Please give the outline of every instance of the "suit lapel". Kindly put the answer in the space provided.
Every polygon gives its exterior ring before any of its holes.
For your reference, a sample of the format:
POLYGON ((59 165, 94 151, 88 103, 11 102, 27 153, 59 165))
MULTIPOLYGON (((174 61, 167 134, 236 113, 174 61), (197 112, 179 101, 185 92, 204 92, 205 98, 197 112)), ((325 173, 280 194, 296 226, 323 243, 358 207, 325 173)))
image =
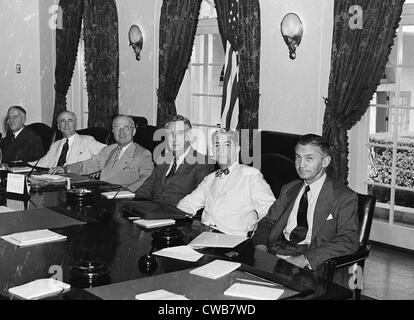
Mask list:
POLYGON ((188 171, 191 166, 187 163, 187 157, 191 155, 192 157, 194 152, 194 151, 191 147, 187 155, 184 159, 183 161, 177 169, 174 175, 167 180, 166 177, 167 172, 170 166, 170 164, 167 164, 166 169, 163 175, 164 183, 164 185, 168 185, 178 177, 179 177, 184 173, 188 171))
POLYGON ((326 221, 329 215, 332 211, 331 204, 334 197, 333 192, 332 186, 332 182, 328 176, 326 179, 319 194, 316 204, 314 214, 313 220, 312 237, 311 244, 315 237, 319 232, 322 227, 326 221))

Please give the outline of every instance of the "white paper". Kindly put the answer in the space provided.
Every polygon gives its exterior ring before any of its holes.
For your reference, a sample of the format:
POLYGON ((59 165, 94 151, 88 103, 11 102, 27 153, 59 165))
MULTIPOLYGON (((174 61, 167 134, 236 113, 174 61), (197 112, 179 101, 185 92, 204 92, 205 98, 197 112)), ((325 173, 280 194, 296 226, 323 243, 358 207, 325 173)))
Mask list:
POLYGON ((232 235, 210 232, 204 232, 190 242, 189 246, 196 247, 208 247, 229 248, 233 248, 238 245, 244 241, 248 239, 247 237, 232 235))
POLYGON ((142 219, 137 219, 139 220, 134 220, 133 223, 134 223, 145 228, 152 228, 166 226, 175 224, 175 220, 171 219, 156 219, 152 220, 142 219))
POLYGON ((43 229, 41 230, 37 230, 25 232, 16 233, 8 235, 2 236, 1 238, 13 244, 21 247, 50 242, 65 240, 67 237, 54 232, 47 229, 43 229))
POLYGON ((239 283, 235 283, 225 291, 224 294, 225 295, 237 297, 247 298, 259 300, 275 300, 279 299, 282 294, 284 293, 284 289, 273 288, 266 286, 262 286, 247 284, 239 283))
POLYGON ((104 196, 109 199, 114 199, 115 196, 115 199, 134 198, 135 197, 135 193, 126 190, 124 191, 116 191, 106 192, 100 193, 104 196))
POLYGON ((8 290, 10 293, 25 299, 37 299, 48 296, 58 293, 63 292, 70 289, 70 285, 59 281, 53 278, 48 278, 44 279, 40 279, 27 283, 23 285, 11 288, 8 290))
POLYGON ((12 173, 25 173, 30 172, 34 169, 30 167, 11 167, 10 169, 12 173))
POLYGON ((13 209, 5 206, 0 206, 0 213, 10 212, 17 211, 13 209))
POLYGON ((62 176, 58 175, 44 174, 41 175, 32 175, 31 177, 36 179, 43 180, 63 181, 66 181, 67 177, 62 176))
POLYGON ((177 246, 175 247, 165 248, 159 251, 152 253, 155 255, 166 257, 187 261, 194 262, 200 259, 200 258, 204 255, 192 249, 191 247, 187 246, 177 246))
POLYGON ((225 275, 230 273, 240 267, 242 265, 239 263, 221 260, 215 260, 211 262, 198 268, 192 270, 190 273, 193 274, 204 277, 212 279, 217 279, 225 275))
POLYGON ((25 181, 25 176, 21 174, 17 174, 9 173, 7 175, 7 183, 6 192, 14 193, 19 194, 24 194, 25 181))
POLYGON ((190 300, 183 295, 175 294, 165 290, 161 289, 141 294, 136 295, 134 299, 141 300, 190 300))

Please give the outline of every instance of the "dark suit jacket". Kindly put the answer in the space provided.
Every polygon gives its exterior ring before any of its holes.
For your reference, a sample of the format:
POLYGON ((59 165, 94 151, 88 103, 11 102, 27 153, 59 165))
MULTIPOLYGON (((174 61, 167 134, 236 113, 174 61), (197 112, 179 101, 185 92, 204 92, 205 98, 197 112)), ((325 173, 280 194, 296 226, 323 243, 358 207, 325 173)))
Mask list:
POLYGON ((175 175, 166 180, 166 174, 170 165, 169 163, 165 163, 157 165, 148 179, 144 182, 142 186, 137 189, 135 193, 137 198, 142 199, 148 199, 165 202, 176 206, 179 201, 185 196, 193 191, 204 178, 207 175, 215 170, 215 165, 211 164, 214 160, 191 149, 189 153, 180 166, 179 166, 175 175), (199 159, 195 164, 193 159, 199 159))
POLYGON ((12 141, 13 133, 10 131, 8 131, 5 138, 1 140, 0 145, 2 152, 2 163, 10 163, 13 161, 23 161, 27 162, 31 161, 35 161, 41 158, 45 154, 42 143, 41 138, 33 131, 25 126, 14 141, 12 141))
MULTIPOLYGON (((357 249, 359 244, 358 240, 359 236, 359 225, 357 213, 357 194, 347 187, 327 177, 320 192, 316 205, 314 214, 313 229, 309 249, 303 254, 308 260, 313 270, 317 269, 327 260, 333 257, 354 253, 357 249)), ((255 245, 260 244, 265 244, 272 252, 272 248, 281 235, 286 225, 295 201, 303 184, 303 180, 296 180, 283 186, 279 197, 269 210, 267 216, 260 221, 258 227, 252 240, 255 245)))

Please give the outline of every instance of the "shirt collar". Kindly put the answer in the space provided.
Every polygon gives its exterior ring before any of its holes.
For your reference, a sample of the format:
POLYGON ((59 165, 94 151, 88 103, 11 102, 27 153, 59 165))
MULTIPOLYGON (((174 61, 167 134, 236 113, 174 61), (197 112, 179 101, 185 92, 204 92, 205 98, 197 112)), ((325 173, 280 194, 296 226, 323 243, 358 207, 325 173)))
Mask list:
POLYGON ((13 132, 14 137, 17 138, 17 137, 21 132, 24 128, 24 127, 19 130, 20 131, 13 132))
POLYGON ((191 149, 189 145, 183 154, 182 153, 179 157, 178 156, 176 160, 177 164, 181 164, 184 160, 190 151, 190 150, 191 149))
MULTIPOLYGON (((326 179, 326 173, 324 173, 319 179, 310 184, 309 185, 311 191, 313 191, 320 190, 322 187, 326 179)), ((305 181, 304 183, 305 187, 308 185, 305 181)))

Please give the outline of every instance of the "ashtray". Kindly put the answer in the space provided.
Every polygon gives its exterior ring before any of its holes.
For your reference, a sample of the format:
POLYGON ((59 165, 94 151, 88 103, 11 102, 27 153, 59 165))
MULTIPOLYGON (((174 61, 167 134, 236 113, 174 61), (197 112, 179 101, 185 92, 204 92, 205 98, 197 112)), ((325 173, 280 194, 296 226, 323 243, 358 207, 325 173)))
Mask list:
POLYGON ((83 188, 78 188, 76 189, 71 189, 66 191, 66 203, 69 204, 73 204, 81 206, 84 205, 92 204, 97 197, 97 193, 89 189, 83 188))
POLYGON ((109 272, 106 263, 98 261, 84 261, 86 262, 81 262, 73 266, 71 270, 71 284, 76 287, 81 288, 93 287, 98 286, 105 285, 110 283, 109 272))

